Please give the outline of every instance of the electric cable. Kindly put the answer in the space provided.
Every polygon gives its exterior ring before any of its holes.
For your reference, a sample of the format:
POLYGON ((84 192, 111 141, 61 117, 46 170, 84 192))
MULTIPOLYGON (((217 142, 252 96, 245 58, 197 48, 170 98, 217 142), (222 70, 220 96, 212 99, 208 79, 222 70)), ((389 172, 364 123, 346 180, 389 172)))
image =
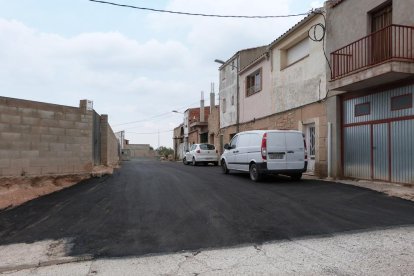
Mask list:
POLYGON ((93 0, 89 0, 89 1, 97 3, 111 5, 121 7, 130 8, 148 11, 158 12, 163 13, 167 13, 180 15, 193 16, 209 17, 224 18, 232 18, 255 19, 259 19, 280 18, 295 17, 307 15, 309 13, 303 13, 283 15, 266 15, 262 16, 258 15, 251 16, 243 15, 228 15, 210 14, 198 13, 184 12, 167 10, 161 9, 157 9, 144 7, 132 6, 134 5, 121 4, 107 1, 93 0))

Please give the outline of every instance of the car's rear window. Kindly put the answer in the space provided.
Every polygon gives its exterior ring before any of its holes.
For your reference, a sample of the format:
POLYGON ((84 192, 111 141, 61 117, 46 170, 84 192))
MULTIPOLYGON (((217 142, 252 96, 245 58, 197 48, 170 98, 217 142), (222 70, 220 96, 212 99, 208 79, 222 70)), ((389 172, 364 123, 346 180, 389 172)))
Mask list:
POLYGON ((200 149, 205 150, 214 150, 215 148, 215 146, 210 144, 200 144, 200 149))

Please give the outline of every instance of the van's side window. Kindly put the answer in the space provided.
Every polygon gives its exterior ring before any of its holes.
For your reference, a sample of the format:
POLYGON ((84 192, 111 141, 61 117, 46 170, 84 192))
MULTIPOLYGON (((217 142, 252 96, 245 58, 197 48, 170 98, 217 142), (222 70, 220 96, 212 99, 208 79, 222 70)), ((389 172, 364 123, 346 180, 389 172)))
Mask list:
POLYGON ((235 136, 235 138, 234 136, 230 143, 230 147, 232 148, 236 148, 237 147, 237 143, 238 139, 239 136, 235 136))

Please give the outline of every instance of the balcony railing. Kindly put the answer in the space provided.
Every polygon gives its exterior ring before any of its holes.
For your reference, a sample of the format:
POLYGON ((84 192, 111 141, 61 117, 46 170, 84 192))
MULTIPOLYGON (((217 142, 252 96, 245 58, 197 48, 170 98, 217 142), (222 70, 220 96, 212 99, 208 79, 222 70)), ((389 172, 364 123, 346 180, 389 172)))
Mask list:
POLYGON ((414 62, 414 27, 398 25, 391 25, 360 39, 346 46, 331 53, 331 65, 332 69, 331 76, 332 80, 338 79, 351 73, 391 60, 396 60, 414 62))

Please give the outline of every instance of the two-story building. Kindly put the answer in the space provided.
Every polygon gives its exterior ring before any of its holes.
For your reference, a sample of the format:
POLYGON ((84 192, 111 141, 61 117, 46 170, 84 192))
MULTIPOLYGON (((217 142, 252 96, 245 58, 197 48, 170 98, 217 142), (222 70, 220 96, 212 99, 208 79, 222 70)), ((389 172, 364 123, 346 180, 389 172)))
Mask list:
POLYGON ((329 91, 327 103, 328 122, 332 122, 332 176, 379 180, 414 184, 414 46, 414 0, 363 0, 337 0, 326 2, 327 15, 326 42, 327 53, 330 54, 329 91))
MULTIPOLYGON (((256 129, 285 129, 300 130, 304 132, 308 147, 309 171, 324 177, 327 173, 327 152, 326 145, 327 129, 326 108, 324 100, 326 96, 326 72, 323 41, 312 41, 308 35, 310 31, 320 36, 323 29, 314 27, 320 24, 325 24, 323 16, 317 13, 312 13, 306 17, 274 41, 265 47, 260 47, 261 51, 256 53, 256 58, 238 69, 239 93, 238 101, 239 115, 231 109, 236 118, 232 121, 223 119, 220 123, 226 142, 231 138, 231 134, 240 131, 256 129)), ((220 68, 220 100, 221 116, 225 115, 229 106, 227 102, 227 90, 222 91, 228 76, 227 72, 232 68, 232 61, 244 50, 239 52, 220 68)), ((232 74, 232 80, 237 79, 232 74)), ((234 100, 230 98, 230 104, 234 100)))

